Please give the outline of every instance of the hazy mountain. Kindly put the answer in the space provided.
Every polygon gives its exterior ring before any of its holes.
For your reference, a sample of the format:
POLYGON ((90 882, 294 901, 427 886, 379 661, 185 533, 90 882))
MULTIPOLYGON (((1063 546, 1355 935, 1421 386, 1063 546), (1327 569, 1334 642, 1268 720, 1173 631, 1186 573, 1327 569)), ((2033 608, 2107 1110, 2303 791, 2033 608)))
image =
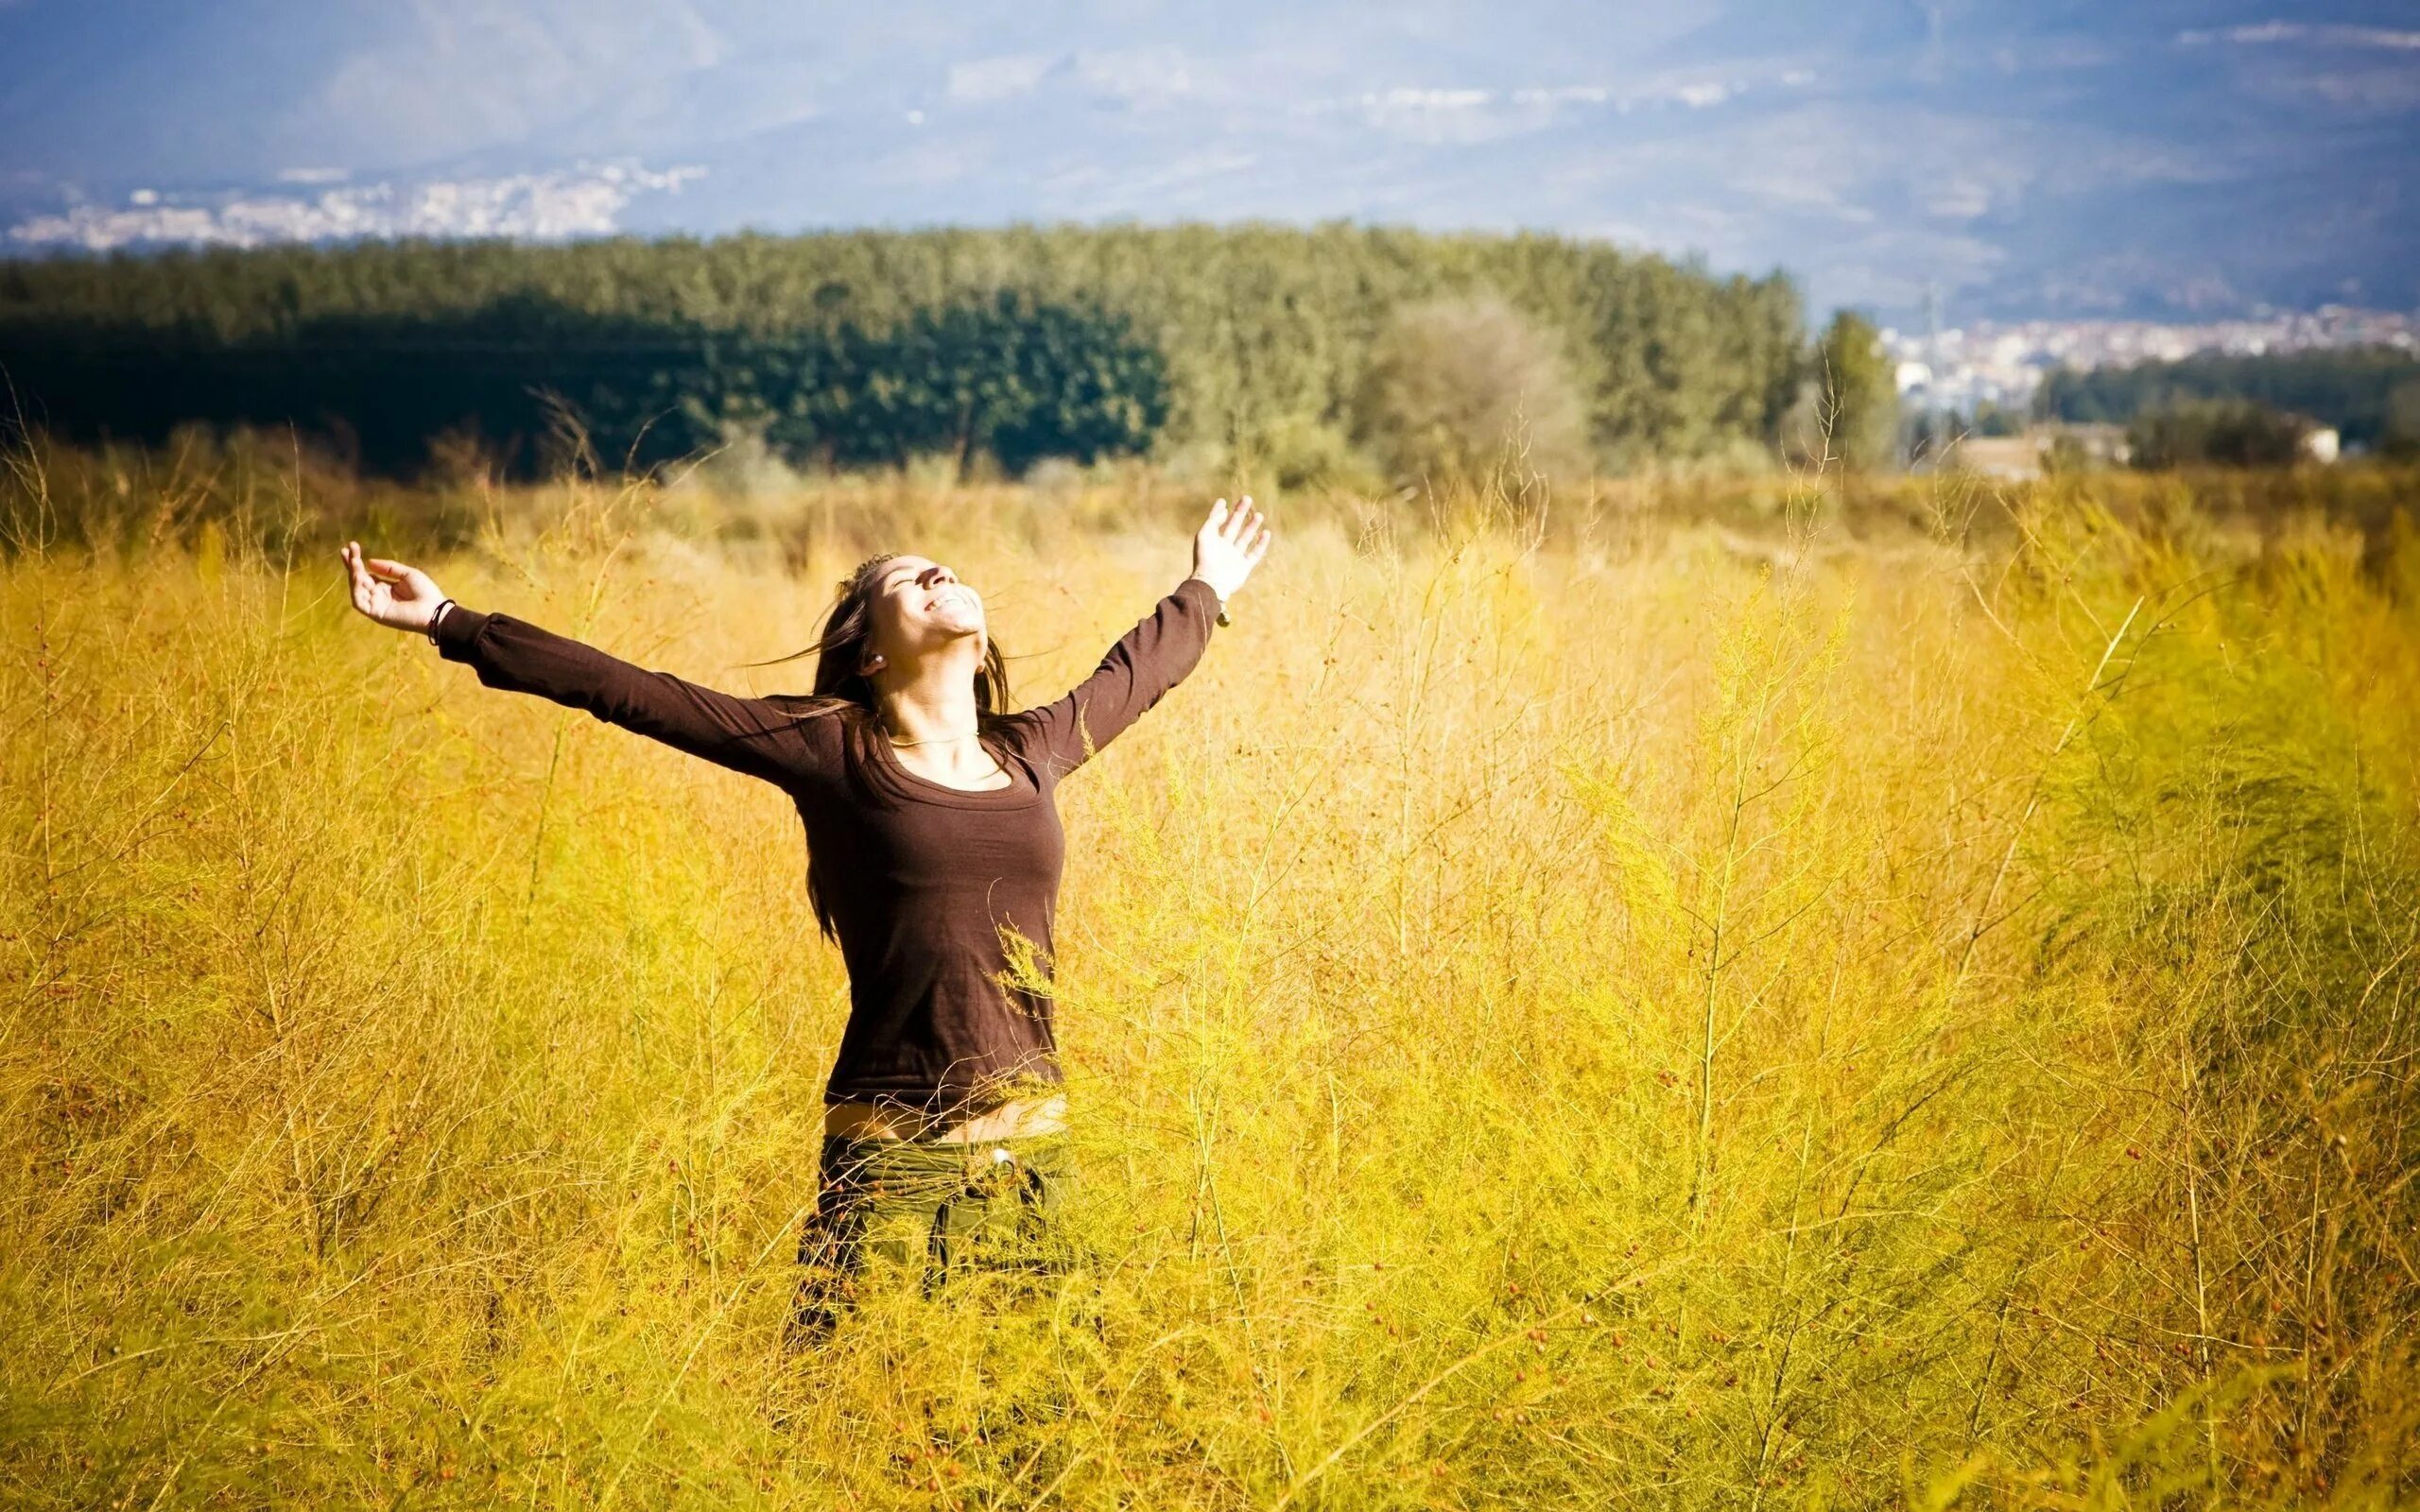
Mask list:
POLYGON ((2420 305, 2420 198, 2411 166, 2420 117, 2420 28, 2408 7, 2353 3, 2312 16, 2269 5, 2030 6, 1730 3, 1164 6, 1123 0, 1051 9, 992 4, 782 7, 756 0, 423 0, 359 12, 285 0, 0 0, 0 226, 13 253, 175 242, 410 233, 548 236, 1074 218, 1354 218, 1442 227, 1544 228, 1701 256, 1717 268, 1790 268, 1818 305, 1854 301, 1905 318, 1936 283, 1946 318, 2110 315, 2211 318, 2263 303, 2420 305))

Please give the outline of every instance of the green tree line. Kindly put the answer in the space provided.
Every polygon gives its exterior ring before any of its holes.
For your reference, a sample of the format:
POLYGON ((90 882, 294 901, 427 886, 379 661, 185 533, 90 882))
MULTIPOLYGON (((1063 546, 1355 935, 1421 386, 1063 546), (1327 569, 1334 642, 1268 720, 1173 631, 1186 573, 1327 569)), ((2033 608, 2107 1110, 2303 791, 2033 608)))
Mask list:
POLYGON ((649 318, 586 315, 536 297, 510 296, 467 313, 308 318, 286 330, 224 337, 188 326, 26 320, 0 335, 0 354, 39 420, 71 436, 162 437, 184 421, 257 424, 289 420, 340 437, 365 468, 389 473, 408 471, 429 455, 432 441, 475 437, 506 466, 524 470, 568 420, 604 462, 642 466, 695 455, 745 429, 797 462, 838 466, 899 463, 917 454, 988 455, 1015 470, 1049 455, 1085 460, 1146 448, 1167 415, 1164 364, 1124 319, 1091 308, 1047 305, 1005 291, 993 299, 920 311, 878 335, 852 325, 769 334, 649 318))
POLYGON ((2048 374, 2035 400, 2044 417, 2066 421, 2123 423, 2169 411, 2199 412, 2208 403, 2248 404, 2308 419, 2336 429, 2348 446, 2408 450, 2420 445, 2420 354, 2382 346, 2239 355, 2205 352, 2180 359, 2087 370, 2061 369, 2048 374))
POLYGON ((791 459, 850 465, 936 450, 1004 462, 1201 447, 1253 462, 1327 452, 1355 427, 1364 383, 1399 311, 1451 298, 1498 298, 1548 341, 1577 397, 1580 435, 1599 466, 1772 445, 1806 373, 1800 297, 1786 276, 1729 277, 1603 245, 1550 235, 1440 234, 1339 224, 1305 229, 1253 224, 1016 228, 585 241, 562 245, 409 241, 0 262, 0 362, 31 413, 67 436, 156 437, 180 421, 294 421, 351 434, 365 465, 392 472, 417 466, 439 433, 473 431, 509 455, 541 433, 558 399, 596 431, 599 451, 643 462, 688 453, 739 428, 755 428, 791 459))

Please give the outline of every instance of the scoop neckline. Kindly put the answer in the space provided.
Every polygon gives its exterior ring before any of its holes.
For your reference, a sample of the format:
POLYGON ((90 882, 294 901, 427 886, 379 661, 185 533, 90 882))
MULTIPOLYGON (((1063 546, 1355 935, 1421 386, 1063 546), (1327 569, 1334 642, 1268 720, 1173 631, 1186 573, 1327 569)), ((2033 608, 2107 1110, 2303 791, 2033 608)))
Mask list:
POLYGON ((1001 765, 1011 780, 1003 786, 982 789, 965 789, 934 781, 911 770, 898 756, 889 738, 876 730, 872 738, 879 760, 912 787, 910 795, 921 800, 965 808, 1012 808, 1029 806, 1041 799, 1040 783, 1028 764, 1012 752, 1001 765))

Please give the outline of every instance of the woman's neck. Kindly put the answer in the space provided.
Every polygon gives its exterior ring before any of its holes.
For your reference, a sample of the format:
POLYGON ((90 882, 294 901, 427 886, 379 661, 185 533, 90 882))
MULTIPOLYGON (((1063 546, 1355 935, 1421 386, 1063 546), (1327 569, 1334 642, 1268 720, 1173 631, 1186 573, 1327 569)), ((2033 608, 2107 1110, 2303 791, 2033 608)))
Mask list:
POLYGON ((987 791, 1012 784, 1013 780, 976 738, 978 712, 974 690, 975 666, 954 658, 956 668, 921 674, 912 679, 879 692, 877 713, 884 735, 893 743, 897 760, 913 772, 931 781, 968 791, 987 791))
POLYGON ((877 711, 884 732, 897 744, 918 749, 928 758, 954 758, 962 752, 981 762, 973 738, 979 717, 973 679, 980 658, 978 649, 973 655, 939 657, 905 680, 877 691, 877 711))

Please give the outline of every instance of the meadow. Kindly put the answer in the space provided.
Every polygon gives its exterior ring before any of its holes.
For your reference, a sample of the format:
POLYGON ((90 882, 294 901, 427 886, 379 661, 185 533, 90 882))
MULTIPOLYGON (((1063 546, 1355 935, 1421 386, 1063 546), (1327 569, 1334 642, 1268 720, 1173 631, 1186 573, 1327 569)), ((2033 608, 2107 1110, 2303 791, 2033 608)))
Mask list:
POLYGON ((1084 1180, 1070 1223, 1092 1259, 1063 1280, 885 1292, 812 1353, 781 1347, 846 981, 805 908, 799 821, 780 793, 475 677, 349 610, 333 546, 346 534, 430 569, 451 593, 722 688, 783 692, 834 585, 869 548, 931 553, 985 592, 1021 704, 1055 697, 1182 576, 1201 497, 1138 473, 1028 488, 869 478, 748 498, 569 478, 542 488, 363 491, 269 467, 256 497, 100 460, 22 456, 8 490, 0 615, 0 1500, 13 1506, 1220 1508, 2403 1505, 2420 1498, 2420 541, 2408 524, 2420 476, 2378 471, 2338 483, 2090 476, 2023 485, 1807 480, 1718 498, 1685 481, 1426 500, 1266 500, 1282 537, 1197 673, 1062 794, 1069 841, 1057 988, 1084 1180))

